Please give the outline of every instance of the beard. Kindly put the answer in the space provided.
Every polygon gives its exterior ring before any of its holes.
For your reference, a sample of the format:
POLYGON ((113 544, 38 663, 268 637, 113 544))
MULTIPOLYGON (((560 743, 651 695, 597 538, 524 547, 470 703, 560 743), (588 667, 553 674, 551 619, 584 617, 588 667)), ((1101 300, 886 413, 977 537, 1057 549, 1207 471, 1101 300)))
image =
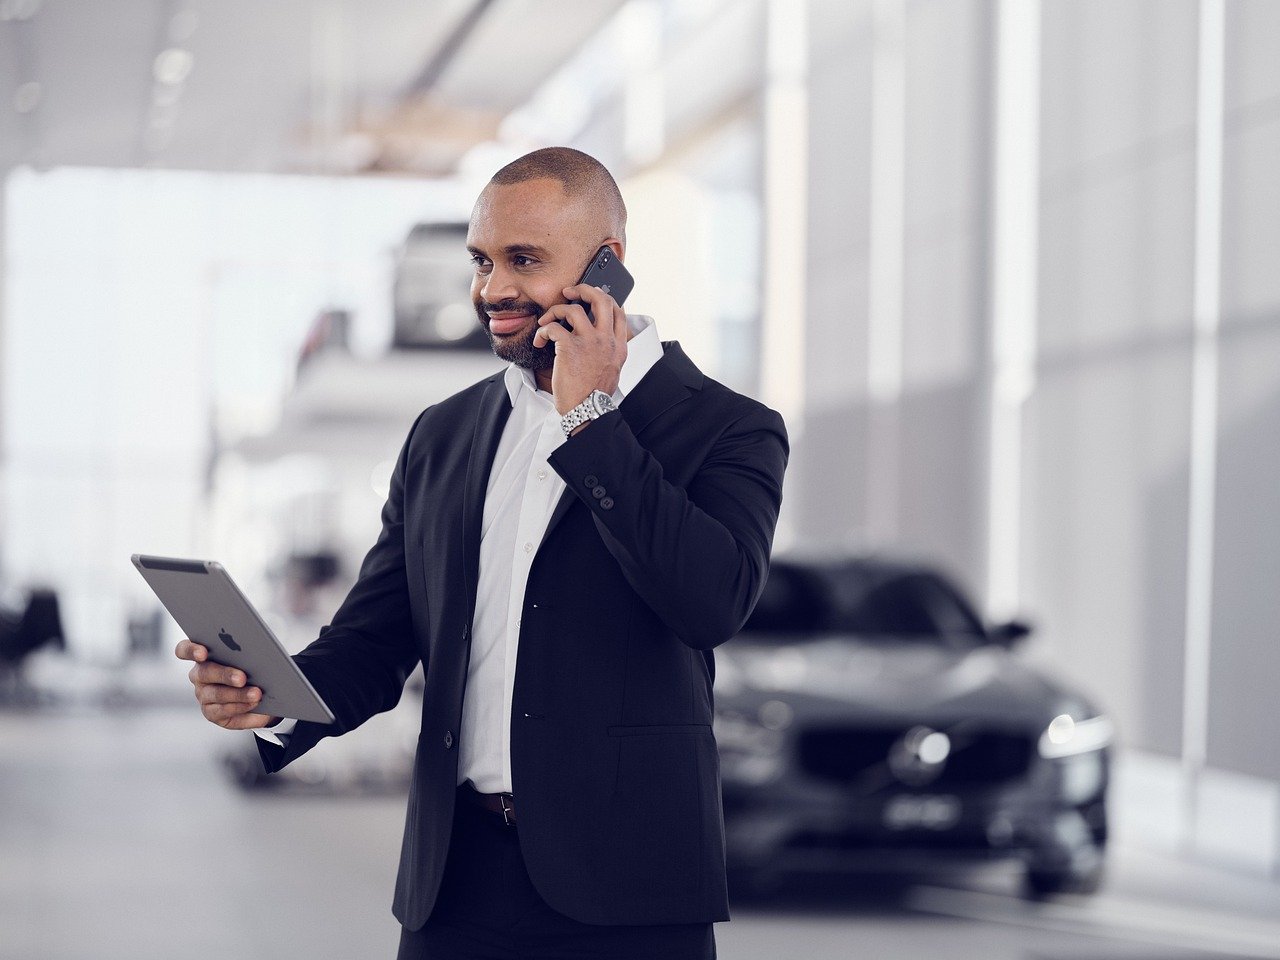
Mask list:
POLYGON ((536 318, 546 312, 546 308, 532 301, 505 300, 497 303, 477 301, 475 307, 480 324, 489 340, 492 350, 499 358, 531 371, 547 370, 552 368, 555 358, 555 343, 549 340, 543 347, 535 347, 532 342, 539 328, 536 322, 526 333, 498 338, 491 332, 489 312, 525 312, 536 318))

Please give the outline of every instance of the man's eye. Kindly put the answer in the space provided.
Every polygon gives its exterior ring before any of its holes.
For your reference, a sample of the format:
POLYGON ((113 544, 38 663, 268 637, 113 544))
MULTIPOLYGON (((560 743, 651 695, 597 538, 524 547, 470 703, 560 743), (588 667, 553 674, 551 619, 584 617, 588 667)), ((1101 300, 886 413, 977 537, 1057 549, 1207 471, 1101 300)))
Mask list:
POLYGON ((518 255, 512 258, 513 265, 517 267, 524 267, 532 265, 536 262, 532 257, 522 255, 518 255))
POLYGON ((491 268, 491 264, 488 259, 478 255, 472 255, 469 260, 477 272, 482 273, 488 272, 491 268))

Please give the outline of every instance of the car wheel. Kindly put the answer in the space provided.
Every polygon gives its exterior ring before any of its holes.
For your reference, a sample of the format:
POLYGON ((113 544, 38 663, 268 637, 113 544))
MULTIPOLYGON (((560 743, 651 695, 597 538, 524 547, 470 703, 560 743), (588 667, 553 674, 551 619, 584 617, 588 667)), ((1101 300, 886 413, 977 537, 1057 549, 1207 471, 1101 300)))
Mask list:
POLYGON ((1075 870, 1071 869, 1053 870, 1030 867, 1025 871, 1024 886, 1025 895, 1030 899, 1042 899, 1061 894, 1073 894, 1090 895, 1098 892, 1102 884, 1104 871, 1100 864, 1095 867, 1075 870))
POLYGON ((257 756, 241 752, 229 751, 223 754, 222 761, 224 769, 234 784, 244 790, 263 790, 273 785, 257 756))
POLYGON ((776 877, 767 871, 758 868, 738 867, 730 866, 727 873, 729 895, 731 902, 753 902, 768 898, 770 894, 776 892, 778 885, 776 877))

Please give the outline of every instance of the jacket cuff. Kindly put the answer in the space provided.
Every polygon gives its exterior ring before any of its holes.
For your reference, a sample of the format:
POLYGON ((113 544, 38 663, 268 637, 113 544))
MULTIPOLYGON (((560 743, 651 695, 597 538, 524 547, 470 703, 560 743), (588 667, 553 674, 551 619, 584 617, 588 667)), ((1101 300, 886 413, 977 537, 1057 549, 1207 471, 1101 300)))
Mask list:
POLYGON ((622 440, 618 432, 628 430, 626 422, 619 411, 610 411, 593 421, 556 448, 548 457, 548 461, 565 482, 567 487, 597 514, 606 513, 615 507, 614 495, 618 492, 618 455, 611 450, 622 440))

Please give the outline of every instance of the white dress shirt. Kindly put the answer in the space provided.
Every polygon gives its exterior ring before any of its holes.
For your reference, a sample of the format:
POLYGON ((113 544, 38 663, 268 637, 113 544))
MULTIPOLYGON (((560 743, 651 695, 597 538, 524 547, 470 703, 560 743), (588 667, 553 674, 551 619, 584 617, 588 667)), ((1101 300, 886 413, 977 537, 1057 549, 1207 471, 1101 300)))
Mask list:
MULTIPOLYGON (((521 614, 528 573, 565 484, 546 459, 565 439, 552 393, 538 389, 533 373, 510 363, 503 376, 513 408, 504 428, 488 479, 482 521, 477 600, 471 633, 471 650, 458 744, 459 752, 458 783, 469 779, 483 793, 511 792, 510 723, 521 614)), ((663 353, 654 321, 647 316, 627 315, 630 337, 614 400, 619 406, 663 353)), ((291 724, 255 732, 274 743, 293 728, 291 724)))
MULTIPOLYGON (((505 373, 505 382, 513 407, 499 443, 489 477, 482 520, 477 603, 473 622, 470 659, 460 729, 458 782, 469 779, 481 793, 511 792, 510 724, 521 615, 528 574, 555 507, 565 489, 565 484, 546 459, 565 439, 551 392, 539 390, 533 373, 511 363, 505 373)), ((628 315, 631 335, 613 402, 620 404, 663 353, 652 318, 628 315)))

